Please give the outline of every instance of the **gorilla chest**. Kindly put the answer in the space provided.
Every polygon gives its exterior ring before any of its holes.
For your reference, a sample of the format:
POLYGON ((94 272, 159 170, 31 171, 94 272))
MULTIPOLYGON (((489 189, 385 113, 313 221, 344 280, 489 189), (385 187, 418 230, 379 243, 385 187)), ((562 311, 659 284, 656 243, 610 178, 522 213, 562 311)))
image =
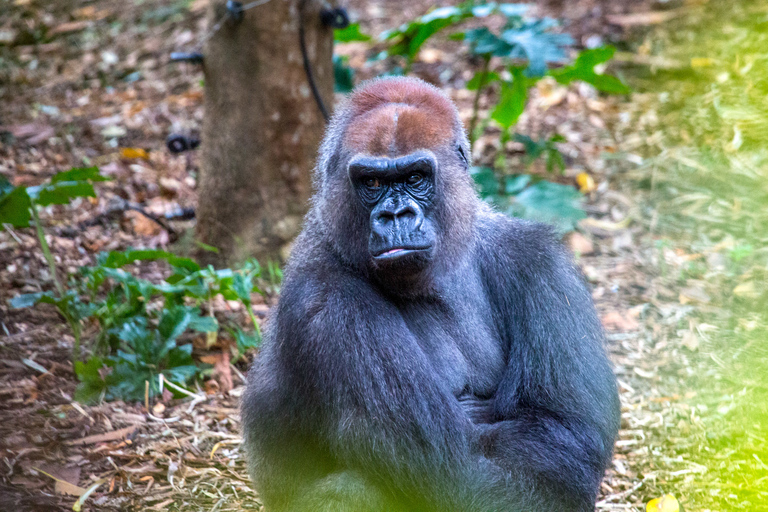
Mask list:
POLYGON ((491 396, 495 391, 501 379, 505 366, 505 354, 499 336, 478 311, 477 304, 465 304, 454 307, 439 303, 415 304, 403 310, 403 316, 419 347, 431 365, 436 377, 457 396, 466 392, 481 397, 491 396))

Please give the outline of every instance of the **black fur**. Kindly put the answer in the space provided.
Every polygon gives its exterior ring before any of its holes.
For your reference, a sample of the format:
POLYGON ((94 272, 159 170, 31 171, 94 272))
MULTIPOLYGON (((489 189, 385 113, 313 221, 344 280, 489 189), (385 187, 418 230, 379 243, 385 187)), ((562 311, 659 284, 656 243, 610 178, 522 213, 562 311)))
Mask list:
POLYGON ((547 227, 495 214, 475 197, 467 171, 466 140, 457 121, 456 138, 432 150, 438 163, 432 212, 437 238, 429 264, 416 280, 386 279, 367 251, 370 229, 369 216, 346 172, 351 156, 340 143, 353 110, 348 107, 337 114, 324 143, 317 175, 318 192, 287 267, 281 297, 268 323, 263 350, 249 374, 248 389, 243 402, 243 427, 252 478, 269 512, 500 511, 584 512, 593 510, 600 479, 610 460, 620 412, 615 381, 604 352, 602 332, 589 293, 576 267, 547 227))

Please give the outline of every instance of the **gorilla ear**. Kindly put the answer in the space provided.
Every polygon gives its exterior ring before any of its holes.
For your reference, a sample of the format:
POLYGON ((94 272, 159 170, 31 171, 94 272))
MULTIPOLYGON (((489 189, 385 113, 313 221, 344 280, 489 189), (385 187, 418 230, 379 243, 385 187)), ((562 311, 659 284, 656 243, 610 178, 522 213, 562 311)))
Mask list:
POLYGON ((466 154, 464 149, 461 144, 457 144, 457 150, 460 157, 468 168, 469 162, 466 154))

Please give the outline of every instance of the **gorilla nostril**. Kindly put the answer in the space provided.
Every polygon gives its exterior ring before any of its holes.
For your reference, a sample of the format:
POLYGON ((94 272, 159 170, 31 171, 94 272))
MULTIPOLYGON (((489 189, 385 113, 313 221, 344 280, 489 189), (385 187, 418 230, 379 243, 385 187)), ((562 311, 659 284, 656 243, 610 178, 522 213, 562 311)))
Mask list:
POLYGON ((402 217, 411 218, 416 216, 416 213, 414 209, 411 205, 406 205, 397 209, 394 213, 394 218, 402 217))
POLYGON ((383 211, 378 214, 376 218, 377 222, 381 224, 385 224, 391 222, 395 220, 395 214, 390 211, 383 211))

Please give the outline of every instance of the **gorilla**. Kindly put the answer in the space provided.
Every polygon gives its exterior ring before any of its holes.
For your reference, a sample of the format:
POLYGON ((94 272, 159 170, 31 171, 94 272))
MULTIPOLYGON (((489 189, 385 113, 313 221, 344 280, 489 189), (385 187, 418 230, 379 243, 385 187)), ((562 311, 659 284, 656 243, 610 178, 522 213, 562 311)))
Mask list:
POLYGON ((499 214, 478 199, 471 179, 469 143, 453 103, 436 88, 416 79, 387 77, 360 85, 333 117, 322 144, 314 176, 316 193, 286 267, 281 296, 267 323, 262 350, 250 371, 242 406, 242 427, 251 478, 268 512, 502 511, 574 512, 593 511, 600 481, 610 460, 620 420, 616 381, 604 351, 602 330, 584 280, 549 227, 499 214))

